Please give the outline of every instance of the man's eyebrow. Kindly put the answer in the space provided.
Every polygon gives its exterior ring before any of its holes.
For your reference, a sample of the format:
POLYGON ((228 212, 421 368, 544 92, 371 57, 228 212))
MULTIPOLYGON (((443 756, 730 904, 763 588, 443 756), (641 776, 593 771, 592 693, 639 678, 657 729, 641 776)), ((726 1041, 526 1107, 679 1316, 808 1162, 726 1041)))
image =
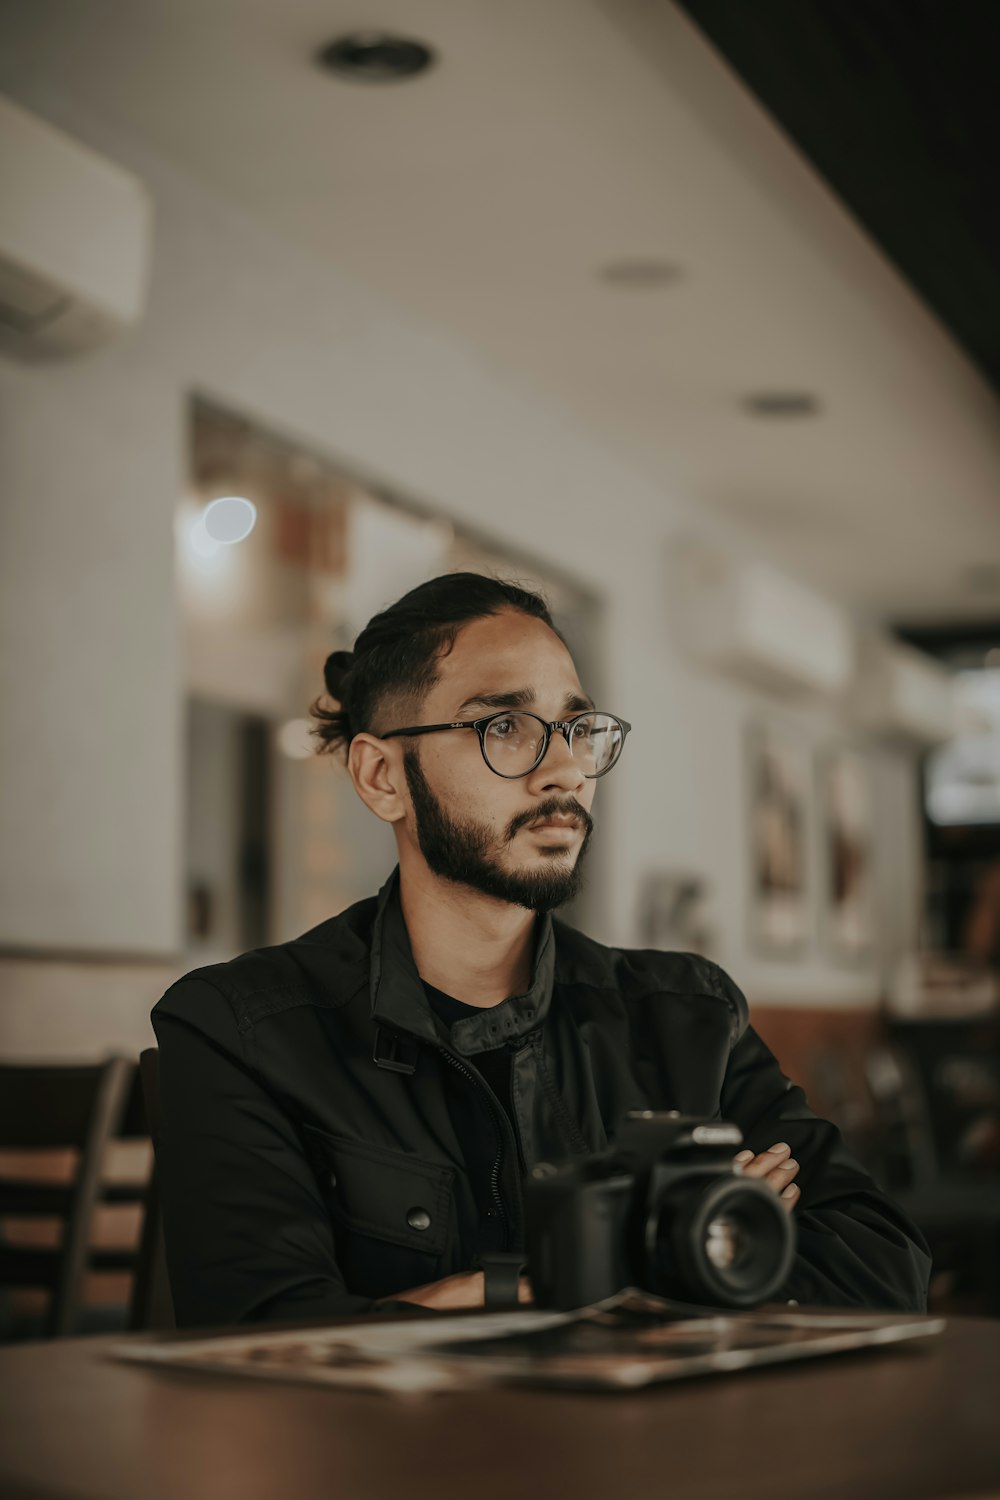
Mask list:
MULTIPOLYGON (((477 694, 464 700, 456 711, 456 717, 473 707, 481 707, 485 709, 530 709, 536 704, 536 693, 528 687, 506 692, 477 694)), ((582 712, 593 708, 594 704, 590 698, 572 692, 567 694, 564 703, 564 712, 582 712)))

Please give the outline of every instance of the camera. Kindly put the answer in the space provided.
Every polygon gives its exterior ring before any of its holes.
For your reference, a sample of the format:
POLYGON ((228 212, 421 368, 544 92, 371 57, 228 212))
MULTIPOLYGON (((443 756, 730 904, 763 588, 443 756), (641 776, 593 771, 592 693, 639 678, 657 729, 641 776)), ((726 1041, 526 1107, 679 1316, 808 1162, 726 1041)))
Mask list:
POLYGON ((733 1308, 751 1308, 773 1297, 789 1275, 795 1252, 795 1226, 771 1188, 757 1179, 744 1178, 733 1157, 744 1139, 736 1124, 645 1110, 626 1113, 607 1153, 536 1164, 526 1179, 524 1200, 527 1259, 536 1306, 567 1310, 599 1302, 630 1285, 669 1299, 733 1308))

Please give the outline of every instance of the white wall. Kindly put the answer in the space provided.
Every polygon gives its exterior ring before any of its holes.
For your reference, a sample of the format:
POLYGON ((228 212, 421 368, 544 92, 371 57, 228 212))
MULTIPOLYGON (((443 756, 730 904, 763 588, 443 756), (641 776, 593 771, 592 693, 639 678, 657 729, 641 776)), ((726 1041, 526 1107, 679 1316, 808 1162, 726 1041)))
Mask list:
MULTIPOLYGON (((185 468, 184 410, 187 393, 198 389, 524 550, 548 558, 606 596, 608 704, 636 726, 621 767, 599 790, 600 832, 592 858, 609 862, 607 910, 596 936, 629 943, 638 881, 645 870, 682 863, 701 869, 711 882, 724 960, 751 995, 770 1000, 868 1001, 876 992, 875 970, 838 969, 817 954, 799 963, 765 964, 746 951, 746 860, 741 749, 745 719, 766 700, 690 671, 669 642, 663 596, 665 539, 693 518, 683 499, 663 494, 516 380, 267 233, 169 167, 89 119, 69 116, 49 99, 22 101, 145 177, 156 202, 155 262, 149 316, 129 343, 71 362, 31 367, 0 361, 0 559, 2 595, 0 858, 0 942, 10 948, 87 949, 168 955, 181 945, 183 728, 172 526, 185 468)), ((879 854, 896 902, 887 927, 895 941, 910 937, 916 920, 913 769, 904 755, 880 752, 880 775, 896 793, 883 799, 879 854)), ((781 711, 817 744, 837 728, 824 713, 781 711)))

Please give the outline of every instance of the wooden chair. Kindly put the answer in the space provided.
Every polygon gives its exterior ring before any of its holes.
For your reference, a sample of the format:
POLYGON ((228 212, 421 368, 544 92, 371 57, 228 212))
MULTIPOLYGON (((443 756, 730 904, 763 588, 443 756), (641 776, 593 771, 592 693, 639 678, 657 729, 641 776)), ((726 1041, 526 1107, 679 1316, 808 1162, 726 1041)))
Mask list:
POLYGON ((9 1218, 55 1218, 63 1221, 62 1242, 55 1246, 22 1245, 0 1238, 0 1286, 46 1288, 51 1295, 42 1333, 45 1338, 72 1333, 80 1308, 87 1269, 116 1270, 132 1266, 126 1251, 91 1250, 90 1241, 95 1211, 100 1203, 136 1202, 136 1184, 102 1184, 102 1173, 108 1144, 117 1137, 126 1119, 136 1068, 129 1058, 114 1056, 94 1065, 0 1065, 0 1149, 9 1153, 74 1148, 79 1154, 75 1174, 70 1182, 7 1175, 0 1177, 0 1222, 9 1218))
POLYGON ((152 1134, 145 1079, 133 1060, 118 1055, 96 1065, 0 1065, 0 1150, 10 1153, 75 1149, 79 1156, 71 1182, 0 1173, 0 1228, 5 1219, 61 1219, 62 1239, 56 1247, 18 1244, 0 1235, 0 1288, 44 1288, 51 1296, 41 1324, 29 1323, 30 1336, 55 1337, 73 1334, 87 1315, 81 1305, 87 1272, 126 1272, 133 1278, 125 1325, 130 1330, 175 1326, 163 1250, 161 1213, 155 1166, 142 1180, 103 1180, 107 1151, 116 1140, 148 1140, 152 1134), (116 1247, 92 1245, 95 1214, 100 1207, 142 1204, 142 1225, 138 1245, 116 1247))

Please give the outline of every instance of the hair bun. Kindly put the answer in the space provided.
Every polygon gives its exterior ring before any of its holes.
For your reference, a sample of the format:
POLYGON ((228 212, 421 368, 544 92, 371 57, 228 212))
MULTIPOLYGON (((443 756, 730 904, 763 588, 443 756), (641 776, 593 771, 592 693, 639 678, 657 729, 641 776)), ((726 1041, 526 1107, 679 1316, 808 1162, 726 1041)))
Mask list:
POLYGON ((353 652, 345 650, 339 650, 332 653, 327 657, 324 667, 324 680, 328 694, 339 703, 342 699, 344 680, 352 668, 355 660, 353 652))

